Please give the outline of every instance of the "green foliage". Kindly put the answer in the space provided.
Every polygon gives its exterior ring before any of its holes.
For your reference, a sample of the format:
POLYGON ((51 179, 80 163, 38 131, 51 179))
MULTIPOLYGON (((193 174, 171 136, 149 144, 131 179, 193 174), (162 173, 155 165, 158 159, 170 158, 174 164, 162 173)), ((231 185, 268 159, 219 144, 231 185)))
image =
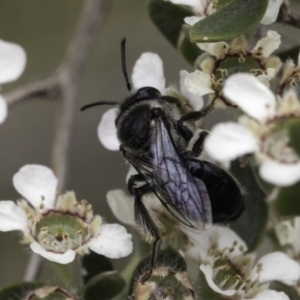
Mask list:
POLYGON ((111 299, 121 293, 125 287, 126 284, 124 279, 118 274, 114 271, 109 272, 104 272, 97 275, 92 278, 86 285, 83 290, 83 296, 85 300, 107 300, 111 299))
POLYGON ((148 9, 149 15, 152 20, 157 27, 161 32, 175 48, 177 45, 182 28, 182 26, 184 23, 184 18, 188 16, 192 16, 193 14, 192 10, 185 6, 173 4, 173 3, 163 0, 150 0, 149 2, 148 9))
POLYGON ((276 198, 272 204, 273 208, 276 210, 279 215, 284 216, 295 216, 300 214, 300 182, 298 182, 298 183, 292 186, 284 188, 281 188, 276 198))
POLYGON ((246 166, 242 166, 237 159, 236 161, 232 162, 231 169, 232 174, 237 178, 239 182, 245 191, 244 193, 245 209, 241 216, 237 220, 232 223, 231 227, 246 243, 248 247, 249 251, 253 251, 257 247, 265 232, 267 224, 268 216, 268 207, 265 201, 266 195, 260 188, 253 173, 252 169, 248 163, 246 166))
POLYGON ((191 64, 193 64, 195 60, 202 52, 196 45, 190 42, 188 26, 184 24, 184 18, 195 14, 192 11, 188 6, 178 5, 172 3, 164 0, 150 0, 148 7, 149 16, 160 31, 174 47, 178 48, 181 53, 186 60, 191 64))
POLYGON ((286 50, 282 51, 278 53, 276 53, 277 55, 283 62, 287 60, 287 59, 291 59, 296 63, 297 63, 300 47, 300 46, 296 46, 291 48, 290 48, 286 50))
POLYGON ((300 300, 300 297, 297 291, 294 287, 286 285, 286 284, 279 282, 276 281, 271 284, 271 289, 275 290, 279 292, 283 292, 287 295, 290 300, 300 300))
POLYGON ((198 267, 195 278, 193 279, 194 281, 192 284, 195 289, 195 299, 198 300, 222 300, 229 299, 216 292, 211 289, 211 288, 208 284, 204 274, 203 273, 198 267))
POLYGON ((182 55, 186 60, 188 62, 192 65, 193 65, 198 56, 202 53, 203 53, 197 45, 190 42, 189 33, 189 31, 187 30, 183 30, 178 45, 178 47, 182 55))
POLYGON ((41 287, 43 285, 39 283, 23 282, 24 283, 20 283, 2 288, 0 290, 0 300, 18 300, 23 298, 27 296, 26 295, 37 288, 41 287))
POLYGON ((85 284, 86 283, 95 276, 103 272, 112 271, 114 270, 112 262, 106 257, 102 255, 100 255, 92 251, 89 254, 84 256, 82 260, 82 267, 84 270, 84 274, 83 279, 85 284))
POLYGON ((215 42, 233 39, 250 31, 257 26, 264 15, 268 4, 268 0, 237 0, 227 5, 212 15, 196 23, 190 30, 190 37, 192 42, 215 42))
POLYGON ((299 119, 295 119, 288 122, 288 131, 291 145, 298 155, 300 158, 300 121, 299 119))

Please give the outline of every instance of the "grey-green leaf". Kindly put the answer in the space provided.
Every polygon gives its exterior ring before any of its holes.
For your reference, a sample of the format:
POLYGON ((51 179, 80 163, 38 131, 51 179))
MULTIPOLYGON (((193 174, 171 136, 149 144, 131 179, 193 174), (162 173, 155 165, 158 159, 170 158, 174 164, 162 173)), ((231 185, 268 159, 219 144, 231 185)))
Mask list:
POLYGON ((268 3, 268 0, 237 0, 231 3, 230 3, 212 15, 196 23, 190 30, 190 37, 192 42, 215 42, 234 39, 254 29, 259 23, 263 17, 266 11, 268 3))
POLYGON ((124 279, 118 274, 114 271, 109 272, 105 272, 98 275, 92 278, 85 286, 83 290, 83 296, 84 300, 107 300, 111 299, 121 293, 125 287, 126 284, 124 279))
POLYGON ((234 176, 238 180, 245 191, 244 196, 245 205, 245 209, 241 216, 235 221, 231 224, 231 228, 245 241, 248 247, 249 251, 254 250, 258 245, 262 238, 265 233, 267 224, 268 216, 268 207, 265 201, 266 196, 259 186, 253 173, 252 169, 249 164, 245 166, 241 166, 238 160, 237 160, 232 163, 231 167, 231 171, 234 176))
POLYGON ((300 183, 299 181, 298 183, 292 186, 284 188, 281 188, 276 198, 272 203, 272 204, 274 208, 277 212, 279 214, 282 216, 293 216, 300 215, 300 183))
POLYGON ((162 0, 150 0, 148 6, 148 12, 150 17, 156 26, 169 41, 174 47, 177 47, 178 40, 182 29, 182 25, 184 24, 184 18, 188 16, 193 16, 193 11, 186 6, 173 4, 173 3, 168 1, 162 0))
POLYGON ((298 119, 293 119, 295 120, 291 120, 288 124, 288 129, 290 141, 291 145, 298 155, 300 158, 300 120, 298 119))
POLYGON ((82 269, 84 270, 84 274, 83 279, 85 284, 86 283, 92 278, 100 273, 109 271, 113 271, 113 265, 111 261, 106 257, 102 255, 100 255, 92 251, 84 256, 83 255, 82 264, 82 269))

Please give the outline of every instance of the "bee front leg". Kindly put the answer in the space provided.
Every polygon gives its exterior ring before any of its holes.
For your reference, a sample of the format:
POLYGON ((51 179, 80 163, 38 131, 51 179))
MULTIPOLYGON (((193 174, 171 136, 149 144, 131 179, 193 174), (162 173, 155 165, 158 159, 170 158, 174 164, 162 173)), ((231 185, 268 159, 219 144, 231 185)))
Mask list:
POLYGON ((147 184, 140 188, 135 188, 134 191, 135 199, 134 203, 135 219, 137 226, 138 230, 148 243, 152 243, 152 250, 148 273, 147 271, 140 280, 142 284, 147 281, 150 277, 154 268, 159 250, 161 238, 160 237, 160 232, 157 225, 155 221, 155 217, 150 215, 151 214, 147 209, 143 202, 142 197, 145 194, 151 192, 151 187, 147 184))

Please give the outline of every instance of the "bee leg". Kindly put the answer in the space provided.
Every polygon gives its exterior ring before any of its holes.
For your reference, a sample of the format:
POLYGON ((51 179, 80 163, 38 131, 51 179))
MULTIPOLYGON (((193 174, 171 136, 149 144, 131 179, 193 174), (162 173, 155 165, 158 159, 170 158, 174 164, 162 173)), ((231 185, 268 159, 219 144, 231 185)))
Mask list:
POLYGON ((191 153, 192 151, 192 156, 197 157, 202 153, 204 142, 206 138, 209 134, 207 131, 204 130, 200 132, 198 138, 195 142, 192 148, 191 153))
POLYGON ((160 240, 160 233, 158 227, 144 204, 142 200, 142 196, 147 193, 151 191, 151 189, 149 185, 142 186, 144 187, 134 189, 135 199, 134 207, 135 215, 135 219, 138 229, 148 242, 152 242, 152 250, 150 262, 149 266, 149 270, 145 273, 141 279, 142 284, 147 281, 150 277, 154 268, 157 257, 159 250, 161 238, 160 240))
POLYGON ((145 183, 145 181, 144 177, 140 174, 134 174, 136 175, 132 175, 129 179, 127 184, 127 188, 130 194, 134 195, 134 190, 136 187, 136 183, 145 183))
POLYGON ((183 121, 181 122, 188 121, 195 121, 199 120, 204 117, 213 109, 215 100, 215 98, 211 103, 201 110, 199 111, 193 111, 186 114, 181 117, 179 121, 183 121))
POLYGON ((187 126, 186 127, 180 119, 178 122, 177 120, 177 128, 180 134, 184 139, 187 142, 189 142, 193 136, 193 133, 187 126))

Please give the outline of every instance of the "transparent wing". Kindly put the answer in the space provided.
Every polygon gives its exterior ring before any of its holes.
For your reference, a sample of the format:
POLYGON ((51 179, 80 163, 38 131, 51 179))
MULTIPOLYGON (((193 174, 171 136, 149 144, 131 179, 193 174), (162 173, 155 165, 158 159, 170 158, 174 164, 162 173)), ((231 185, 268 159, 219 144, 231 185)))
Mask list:
POLYGON ((194 229, 203 230, 205 226, 212 224, 211 206, 209 196, 205 184, 199 179, 193 176, 186 167, 183 160, 178 153, 175 147, 166 124, 162 118, 156 119, 152 134, 151 149, 151 157, 148 159, 135 158, 130 155, 126 156, 130 163, 144 176, 145 180, 151 187, 153 191, 170 213, 181 222, 187 226, 194 229))

